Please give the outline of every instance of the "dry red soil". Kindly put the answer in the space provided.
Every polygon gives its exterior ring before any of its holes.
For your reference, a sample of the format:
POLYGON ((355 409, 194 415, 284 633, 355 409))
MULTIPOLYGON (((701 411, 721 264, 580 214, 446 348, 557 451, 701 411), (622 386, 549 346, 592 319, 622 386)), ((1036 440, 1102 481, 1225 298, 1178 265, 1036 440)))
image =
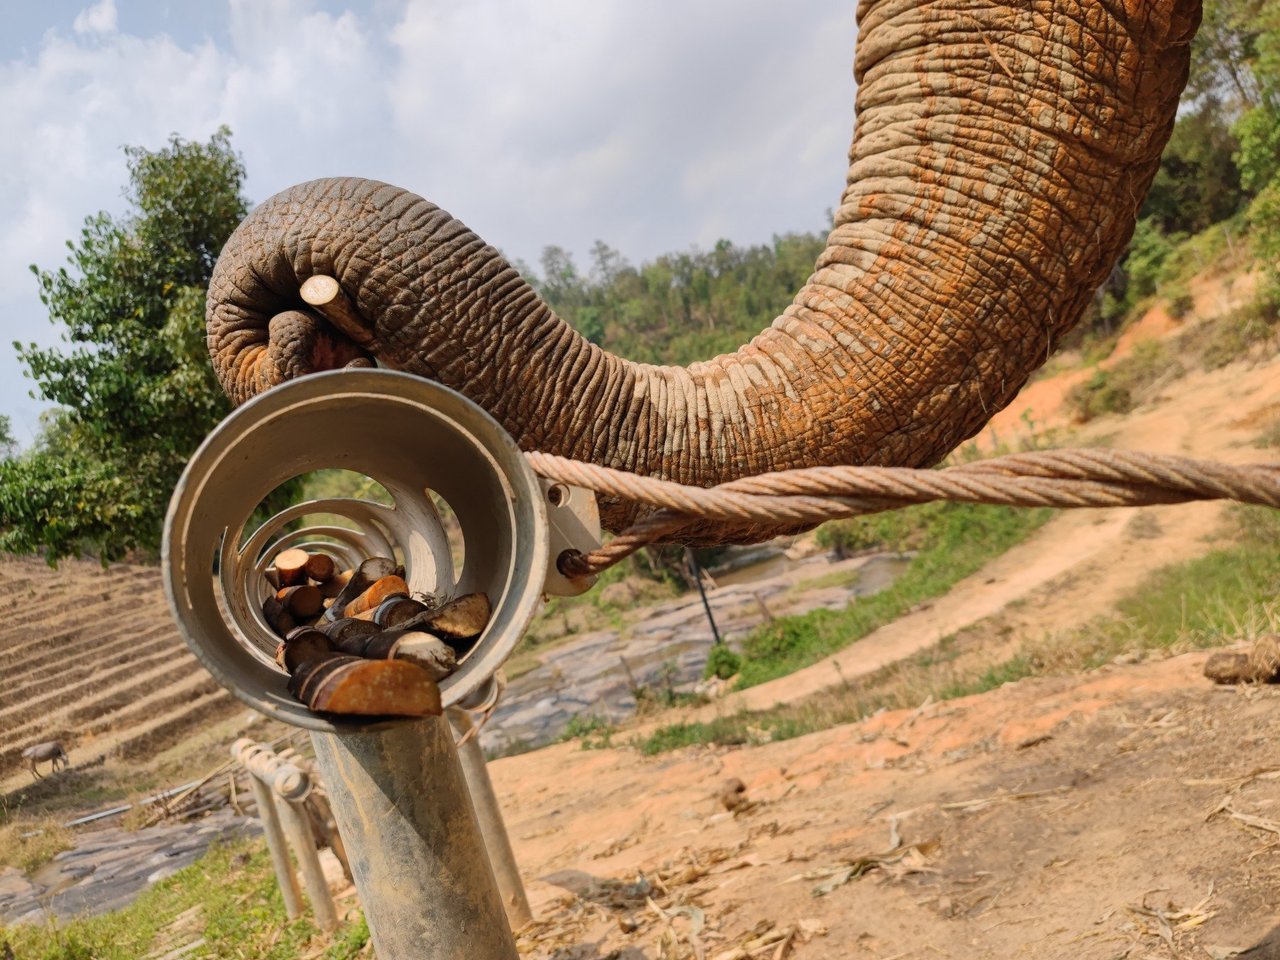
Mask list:
MULTIPOLYGON (((1280 958, 1280 697, 1277 688, 1216 688, 1203 678, 1201 652, 1155 662, 1110 666, 1083 676, 1022 681, 979 696, 890 713, 789 741, 742 748, 695 748, 649 760, 629 748, 584 751, 574 742, 492 764, 541 922, 523 940, 531 955, 564 960, 667 958, 968 958, 1280 958), (735 817, 715 797, 730 777, 742 780, 755 807, 735 817)), ((940 598, 812 667, 698 709, 649 721, 614 736, 615 744, 675 719, 699 719, 793 701, 900 661, 963 629, 989 638, 992 664, 1009 656, 1021 641, 1083 627, 1159 568, 1204 554, 1218 543, 1223 506, 1199 504, 1129 510, 1067 512, 940 598)), ((1236 461, 1275 459, 1253 442, 1263 428, 1280 420, 1280 362, 1275 357, 1184 377, 1125 418, 1106 417, 1074 433, 1069 441, 1236 461)), ((1060 401, 1072 373, 1042 383, 1029 402, 1058 398, 1035 415, 1068 426, 1060 401)))
POLYGON ((1005 958, 1209 957, 1254 948, 1248 958, 1280 957, 1280 791, 1275 743, 1280 731, 1280 690, 1213 688, 1200 674, 1204 653, 1159 662, 1110 668, 1079 678, 1023 681, 982 696, 889 713, 794 740, 743 749, 696 749, 648 760, 627 749, 585 751, 570 743, 491 765, 540 923, 524 939, 535 956, 559 958, 717 957, 755 939, 789 935, 751 955, 826 960, 902 957, 1005 958), (755 807, 735 817, 713 795, 729 777, 741 778, 755 807))

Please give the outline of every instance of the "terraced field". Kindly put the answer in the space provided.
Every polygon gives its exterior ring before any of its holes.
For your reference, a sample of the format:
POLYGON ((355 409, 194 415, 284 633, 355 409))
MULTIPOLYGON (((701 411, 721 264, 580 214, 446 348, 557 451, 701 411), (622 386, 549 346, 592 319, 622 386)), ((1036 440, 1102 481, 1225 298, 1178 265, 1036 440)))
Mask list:
POLYGON ((167 748, 198 724, 215 721, 235 712, 237 702, 214 682, 181 642, 165 601, 159 568, 119 563, 104 571, 95 561, 64 561, 56 571, 37 559, 0 557, 0 756, 0 784, 22 771, 21 750, 48 738, 61 740, 77 768, 112 759, 129 760, 167 748))

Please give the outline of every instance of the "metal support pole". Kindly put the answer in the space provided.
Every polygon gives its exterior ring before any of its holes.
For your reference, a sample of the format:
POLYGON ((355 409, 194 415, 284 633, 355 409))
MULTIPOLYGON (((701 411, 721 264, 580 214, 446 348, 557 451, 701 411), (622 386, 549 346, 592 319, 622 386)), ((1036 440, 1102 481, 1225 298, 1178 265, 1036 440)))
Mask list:
POLYGON ((323 931, 331 931, 336 928, 338 920, 334 903, 318 857, 313 834, 300 803, 311 789, 310 781, 305 773, 291 764, 279 764, 272 779, 272 785, 278 797, 278 810, 284 831, 294 851, 317 925, 323 931))
MULTIPOLYGON (((272 791, 246 766, 250 786, 254 797, 259 819, 265 835, 272 863, 283 898, 287 916, 291 921, 302 914, 301 895, 296 877, 294 873, 276 810, 272 791)), ((241 748, 246 744, 252 746, 252 741, 238 740, 232 747, 232 756, 238 760, 242 759, 241 748)))
POLYGON ((353 873, 377 956, 383 960, 519 960, 516 947, 466 786, 450 727, 444 717, 432 717, 375 731, 312 735, 318 764, 341 833, 347 840, 353 873))
POLYGON ((692 571, 697 586, 707 619, 712 631, 714 645, 721 645, 723 641, 713 614, 704 586, 702 572, 692 548, 685 546, 685 558, 692 571))
MULTIPOLYGON (((473 735, 458 751, 464 775, 475 812, 510 925, 513 930, 519 930, 533 919, 532 913, 509 838, 478 736, 473 735)), ((459 737, 466 736, 474 727, 470 711, 453 706, 447 712, 451 724, 459 737)))

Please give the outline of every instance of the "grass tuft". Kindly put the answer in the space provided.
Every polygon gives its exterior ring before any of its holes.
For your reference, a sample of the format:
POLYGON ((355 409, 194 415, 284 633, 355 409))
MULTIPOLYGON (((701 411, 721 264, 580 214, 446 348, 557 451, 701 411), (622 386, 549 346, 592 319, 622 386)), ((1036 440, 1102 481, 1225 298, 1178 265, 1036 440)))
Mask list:
POLYGON ((1180 377, 1186 370, 1161 341, 1149 340, 1135 344, 1133 352, 1106 369, 1096 368, 1089 379, 1071 389, 1066 399, 1067 404, 1079 421, 1086 422, 1108 413, 1122 414, 1131 411, 1158 385, 1180 377))
MULTIPOLYGON (((23 960, 136 960, 156 952, 166 952, 203 936, 212 957, 252 957, 256 960, 291 960, 321 946, 318 931, 305 916, 295 921, 288 921, 264 843, 259 840, 212 847, 199 861, 151 887, 127 908, 108 914, 59 922, 56 918, 44 925, 0 926, 0 942, 8 941, 15 955, 23 960), (170 924, 196 907, 194 922, 189 919, 170 930, 170 924)), ((353 960, 369 938, 362 917, 341 926, 322 956, 329 960, 353 960)))
POLYGON ((59 853, 72 847, 72 831, 52 817, 38 819, 26 816, 18 816, 0 826, 0 865, 15 867, 24 873, 29 874, 51 860, 59 853))

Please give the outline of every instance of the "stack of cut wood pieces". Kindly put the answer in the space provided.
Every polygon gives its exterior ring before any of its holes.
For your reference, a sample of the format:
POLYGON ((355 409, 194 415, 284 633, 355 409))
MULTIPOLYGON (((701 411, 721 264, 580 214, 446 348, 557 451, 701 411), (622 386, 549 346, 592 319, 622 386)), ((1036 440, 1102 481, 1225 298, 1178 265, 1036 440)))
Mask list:
POLYGON ((273 591, 262 604, 264 617, 281 640, 276 652, 276 662, 290 674, 289 692, 315 713, 376 716, 426 716, 442 712, 438 682, 451 674, 482 633, 492 614, 489 599, 482 593, 472 593, 443 602, 433 596, 411 595, 403 568, 389 557, 370 557, 353 569, 340 571, 331 555, 294 548, 279 552, 264 573, 273 591))

